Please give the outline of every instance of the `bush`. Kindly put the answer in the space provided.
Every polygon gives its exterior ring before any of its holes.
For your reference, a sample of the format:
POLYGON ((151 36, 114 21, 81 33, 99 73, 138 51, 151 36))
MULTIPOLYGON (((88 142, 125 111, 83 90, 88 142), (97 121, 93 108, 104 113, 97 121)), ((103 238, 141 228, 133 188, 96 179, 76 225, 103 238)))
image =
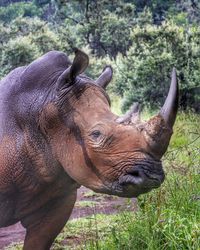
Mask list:
POLYGON ((0 25, 0 35, 1 39, 0 52, 0 76, 3 76, 16 67, 20 66, 25 65, 35 59, 39 56, 51 50, 63 50, 63 46, 65 51, 70 47, 66 41, 61 41, 61 38, 55 32, 51 30, 48 24, 41 20, 37 18, 16 18, 9 26, 5 25, 0 25))
POLYGON ((35 44, 32 44, 31 39, 27 37, 19 37, 14 40, 10 40, 6 46, 4 46, 4 49, 2 54, 1 63, 0 63, 4 70, 4 74, 17 67, 25 65, 29 63, 35 59, 39 56, 39 53, 37 48, 35 44))
POLYGON ((5 21, 3 22, 8 23, 18 17, 27 17, 40 16, 41 14, 41 10, 34 5, 34 4, 30 2, 26 3, 21 2, 17 3, 14 3, 9 5, 5 7, 0 7, 0 20, 5 21))
POLYGON ((199 42, 200 28, 191 28, 190 30, 186 30, 171 23, 166 23, 159 27, 150 25, 147 25, 142 28, 138 26, 132 29, 132 36, 133 44, 127 53, 127 57, 125 57, 118 55, 116 63, 118 68, 118 74, 116 80, 116 86, 115 91, 124 97, 123 109, 127 109, 133 101, 138 101, 143 104, 152 106, 154 108, 162 105, 167 94, 168 90, 173 66, 177 68, 179 80, 180 80, 181 88, 192 88, 199 85, 200 79, 200 53, 199 42))
POLYGON ((61 48, 61 44, 59 40, 59 37, 52 31, 46 27, 44 28, 43 28, 42 32, 39 33, 34 36, 30 37, 32 38, 32 42, 36 45, 39 50, 41 54, 43 54, 51 50, 60 50, 61 48))

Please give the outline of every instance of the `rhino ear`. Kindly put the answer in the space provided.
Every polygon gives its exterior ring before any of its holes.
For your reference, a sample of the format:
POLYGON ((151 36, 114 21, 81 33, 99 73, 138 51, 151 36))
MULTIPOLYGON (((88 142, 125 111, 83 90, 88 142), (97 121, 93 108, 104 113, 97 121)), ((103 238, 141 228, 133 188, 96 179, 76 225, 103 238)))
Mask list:
POLYGON ((89 62, 89 58, 87 54, 86 54, 82 51, 76 48, 75 51, 75 57, 73 61, 72 66, 70 68, 70 77, 73 81, 74 80, 76 76, 77 76, 83 72, 85 71, 88 66, 89 62))
POLYGON ((72 65, 63 72, 60 76, 57 81, 57 90, 62 88, 63 86, 68 87, 73 84, 76 77, 83 72, 84 72, 87 67, 89 63, 89 58, 87 54, 86 54, 82 51, 78 49, 75 49, 75 56, 72 65))
POLYGON ((112 79, 113 71, 111 66, 106 66, 103 71, 99 77, 95 82, 95 83, 103 88, 106 88, 109 83, 112 79))

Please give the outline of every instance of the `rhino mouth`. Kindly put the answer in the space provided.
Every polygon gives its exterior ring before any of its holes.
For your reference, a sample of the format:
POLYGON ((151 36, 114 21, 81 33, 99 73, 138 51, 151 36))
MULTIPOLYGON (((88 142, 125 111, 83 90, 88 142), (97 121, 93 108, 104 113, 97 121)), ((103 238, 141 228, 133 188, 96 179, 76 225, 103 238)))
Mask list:
POLYGON ((164 180, 164 173, 163 171, 159 171, 159 173, 152 173, 149 171, 144 170, 142 169, 138 170, 136 169, 132 169, 134 170, 129 170, 128 173, 124 175, 119 178, 119 184, 123 186, 130 185, 141 186, 155 188, 159 187, 164 180))
POLYGON ((129 169, 126 173, 119 177, 119 179, 113 183, 111 188, 112 190, 111 192, 119 196, 126 197, 136 197, 141 194, 146 193, 153 189, 160 187, 160 186, 163 182, 165 178, 165 176, 161 163, 154 165, 154 167, 148 167, 145 165, 141 165, 135 166, 129 169))

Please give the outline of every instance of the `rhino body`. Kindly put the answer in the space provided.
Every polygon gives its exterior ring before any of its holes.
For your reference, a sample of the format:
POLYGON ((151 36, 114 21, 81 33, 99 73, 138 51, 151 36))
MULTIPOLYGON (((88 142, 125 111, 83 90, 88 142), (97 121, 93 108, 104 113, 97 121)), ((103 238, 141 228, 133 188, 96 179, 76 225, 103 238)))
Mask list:
POLYGON ((160 113, 147 122, 143 123, 138 120, 138 108, 134 108, 121 118, 110 112, 110 101, 104 89, 112 78, 112 67, 106 67, 99 78, 95 81, 82 74, 88 65, 88 56, 77 49, 73 64, 64 53, 55 51, 47 53, 27 66, 15 69, 0 82, 0 212, 0 227, 5 227, 20 221, 26 229, 26 235, 23 249, 29 250, 34 249, 40 250, 49 249, 56 237, 65 225, 72 211, 76 198, 77 188, 83 185, 95 191, 110 194, 127 197, 135 197, 160 186, 164 179, 164 174, 160 160, 167 148, 172 132, 172 127, 176 117, 178 93, 175 70, 167 99, 160 113))

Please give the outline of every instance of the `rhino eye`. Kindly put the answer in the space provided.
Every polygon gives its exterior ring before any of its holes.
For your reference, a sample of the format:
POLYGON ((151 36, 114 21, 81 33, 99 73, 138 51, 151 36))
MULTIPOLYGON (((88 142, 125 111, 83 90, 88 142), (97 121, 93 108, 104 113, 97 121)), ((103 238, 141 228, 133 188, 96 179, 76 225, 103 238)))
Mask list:
POLYGON ((96 130, 91 133, 91 137, 94 139, 98 139, 101 135, 101 132, 98 130, 96 130))

